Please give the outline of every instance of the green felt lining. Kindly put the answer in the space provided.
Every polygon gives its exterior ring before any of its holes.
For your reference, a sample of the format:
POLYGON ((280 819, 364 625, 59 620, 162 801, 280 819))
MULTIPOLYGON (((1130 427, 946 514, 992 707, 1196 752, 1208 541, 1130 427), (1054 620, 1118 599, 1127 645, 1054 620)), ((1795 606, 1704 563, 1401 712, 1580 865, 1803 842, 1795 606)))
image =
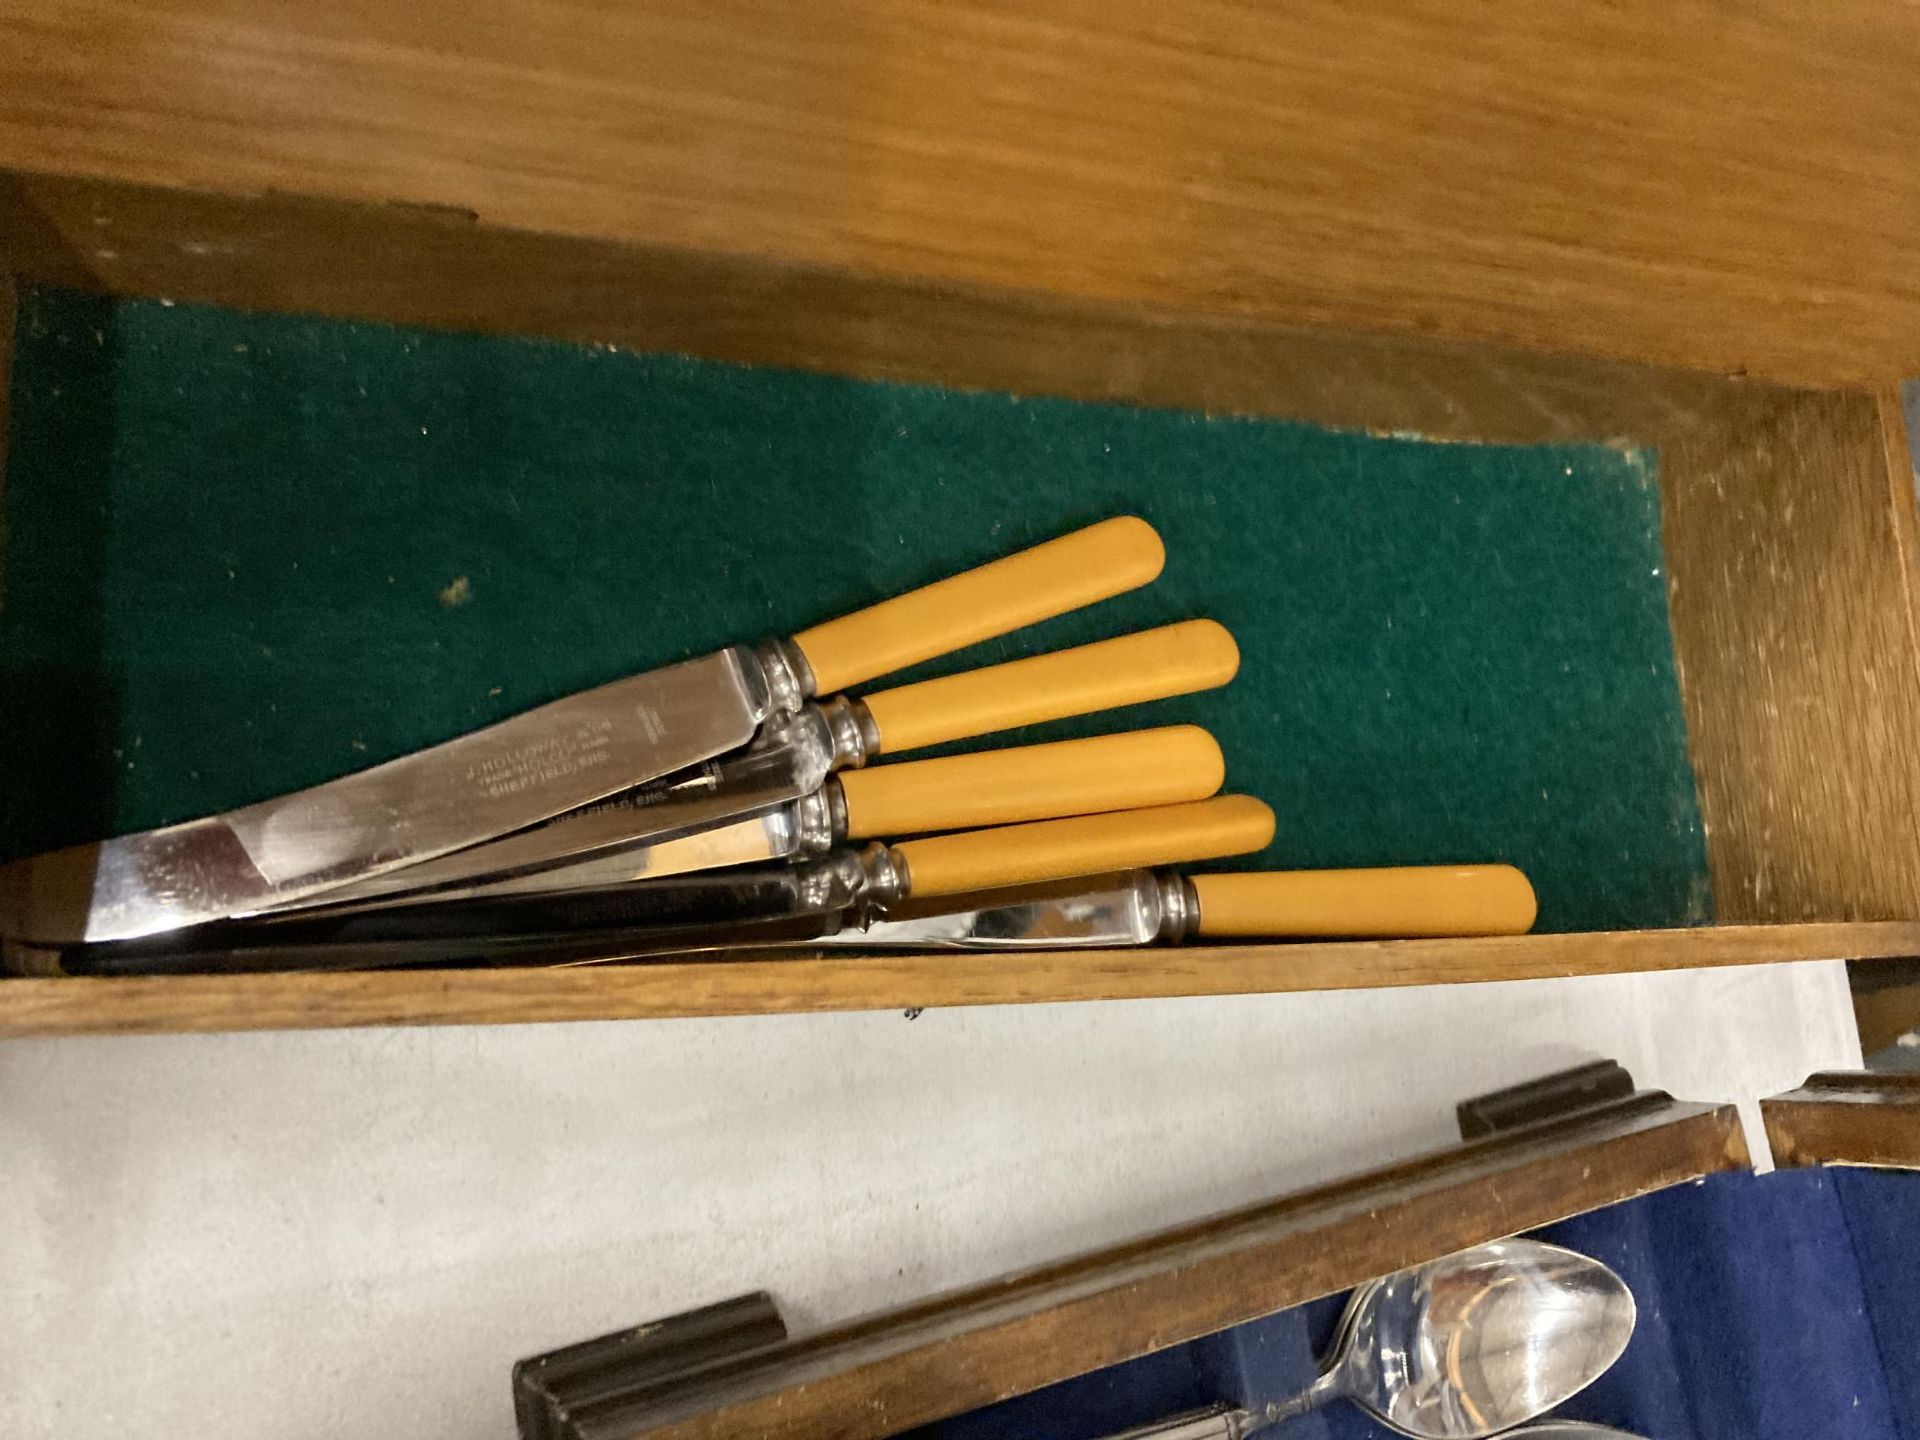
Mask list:
POLYGON ((1113 513, 1144 514, 1167 540, 1169 565, 1155 586, 922 669, 931 674, 1200 614, 1225 622, 1243 647, 1242 676, 1226 691, 1011 736, 1030 740, 1188 718, 1212 728, 1228 753, 1230 786, 1263 796, 1279 812, 1279 838, 1249 865, 1297 866, 1510 859, 1535 877, 1545 929, 1692 924, 1710 916, 1702 834, 1668 632, 1654 455, 1602 446, 1485 447, 1330 432, 1305 425, 884 384, 542 342, 454 335, 35 290, 22 297, 15 371, 0 631, 0 841, 8 855, 195 816, 324 779, 639 668, 806 624, 1113 513))

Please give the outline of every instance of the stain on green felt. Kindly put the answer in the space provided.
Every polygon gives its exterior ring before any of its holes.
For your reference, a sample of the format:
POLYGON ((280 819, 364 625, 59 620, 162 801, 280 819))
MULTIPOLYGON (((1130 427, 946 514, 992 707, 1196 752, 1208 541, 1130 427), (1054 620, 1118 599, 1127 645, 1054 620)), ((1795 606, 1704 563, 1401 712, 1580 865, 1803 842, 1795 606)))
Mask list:
POLYGON ((1279 812, 1279 839, 1255 864, 1285 866, 1511 859, 1536 879, 1546 929, 1663 925, 1708 917, 1703 845, 1668 635, 1652 455, 1596 446, 1484 447, 1368 437, 1291 424, 895 386, 561 345, 92 298, 46 289, 24 297, 16 365, 0 648, 1 835, 10 854, 191 817, 322 780, 637 669, 811 622, 1115 512, 1143 513, 1167 539, 1170 563, 1156 586, 927 668, 932 673, 1201 614, 1228 624, 1244 650, 1242 675, 1227 691, 1023 734, 1033 739, 1183 718, 1208 725, 1227 749, 1232 787, 1261 795, 1279 812))

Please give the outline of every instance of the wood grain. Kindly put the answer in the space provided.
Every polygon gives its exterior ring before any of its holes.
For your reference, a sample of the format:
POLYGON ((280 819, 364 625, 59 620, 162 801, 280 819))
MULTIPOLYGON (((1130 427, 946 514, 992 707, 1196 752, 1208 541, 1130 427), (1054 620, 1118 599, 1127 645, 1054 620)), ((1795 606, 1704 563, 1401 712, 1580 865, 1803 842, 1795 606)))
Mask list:
POLYGON ((483 1024, 885 1009, 1333 990, 1552 978, 1820 959, 1870 959, 1920 953, 1920 922, 1758 926, 1434 940, 1033 952, 1000 956, 973 953, 717 959, 644 965, 484 971, 404 970, 325 974, 0 980, 0 1036, 120 1034, 439 1024, 483 1024))
POLYGON ((1891 481, 1883 408, 1871 392, 1763 397, 1735 404, 1704 426, 1671 435, 1659 458, 1670 611, 1690 743, 1705 818, 1718 917, 1733 922, 1920 917, 1920 656, 1914 638, 1911 484, 1891 481))
POLYGON ((465 331, 526 334, 889 380, 1298 419, 1343 428, 1522 443, 1631 437, 1643 443, 1698 423, 1736 394, 1789 395, 1788 390, 1704 374, 1594 358, 1540 355, 1432 339, 1293 329, 1244 318, 873 276, 757 258, 669 250, 489 227, 464 214, 269 195, 243 198, 0 171, 0 239, 18 273, 49 284, 465 331))
POLYGON ((1812 1075, 1800 1089, 1761 1101, 1763 1117, 1775 1161, 1782 1166, 1846 1165, 1920 1169, 1920 1075, 1892 1073, 1826 1072, 1812 1075))
MULTIPOLYGON (((8 0, 0 13, 0 166, 243 195, 285 192, 476 215, 484 224, 891 276, 1362 330, 1471 339, 1833 384, 1920 372, 1920 6, 1876 0, 1490 5, 1226 1, 1172 8, 1146 0, 962 0, 934 7, 874 0, 770 8, 747 0, 652 0, 641 6, 516 0, 381 6, 362 0, 8 0)), ((84 251, 111 264, 112 238, 89 235, 84 251)))
POLYGON ((658 1396, 624 1433, 653 1440, 716 1440, 747 1435, 783 1440, 872 1440, 1235 1325, 1417 1263, 1638 1195, 1749 1163, 1733 1108, 1680 1105, 1659 1094, 1644 1094, 1583 1117, 1497 1136, 860 1321, 707 1371, 658 1396))
POLYGON ((1908 647, 1920 656, 1920 466, 1907 423, 1907 414, 1899 387, 1884 387, 1874 392, 1878 428, 1883 444, 1892 538, 1899 558, 1896 566, 1904 580, 1908 629, 1908 647))

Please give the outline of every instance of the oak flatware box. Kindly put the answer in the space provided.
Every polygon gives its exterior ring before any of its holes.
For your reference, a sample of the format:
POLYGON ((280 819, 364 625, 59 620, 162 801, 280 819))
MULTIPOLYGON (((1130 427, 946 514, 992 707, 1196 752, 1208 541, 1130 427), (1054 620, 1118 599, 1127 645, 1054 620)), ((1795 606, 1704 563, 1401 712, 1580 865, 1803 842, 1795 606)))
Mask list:
MULTIPOLYGON (((973 1002, 1414 982, 1901 950, 1912 858, 1901 845, 1898 687, 1911 681, 1894 487, 1871 403, 1732 390, 1688 399, 1687 431, 1598 444, 1569 423, 1545 435, 1499 421, 1473 443, 1426 438, 1432 417, 1329 414, 1323 397, 1234 400, 1153 392, 1125 405, 1022 395, 233 310, 26 286, 16 316, 4 643, 10 690, 6 835, 14 853, 221 809, 379 760, 587 684, 799 622, 1117 510, 1145 513, 1166 535, 1173 560, 1155 587, 958 659, 957 665, 1205 613, 1236 630, 1246 659, 1234 686, 1137 716, 1201 721, 1226 744, 1234 783, 1276 804, 1282 835, 1256 863, 1299 866, 1507 858, 1534 874, 1546 933, 1513 941, 1188 948, 1055 956, 846 958, 577 972, 5 982, 0 1013, 14 1030, 516 1018, 973 1002), (1884 594, 1872 609, 1861 569, 1878 555, 1884 594), (1795 490, 1818 465, 1831 482, 1796 506, 1795 490), (1342 427, 1244 418, 1271 409, 1342 427)), ((1201 380, 1204 352, 1176 369, 1201 380)))
MULTIPOLYGON (((753 114, 716 111, 701 134, 754 176, 701 227, 637 206, 634 175, 697 189, 669 160, 698 148, 594 132, 598 169, 569 200, 515 183, 525 155, 436 167, 396 106, 459 109, 478 80, 406 89, 426 50, 352 48, 263 12, 251 37, 130 10, 117 19, 157 54, 205 50, 219 61, 137 73, 46 5, 43 52, 75 57, 0 101, 0 239, 11 377, 0 632, 6 854, 187 817, 337 774, 611 676, 799 624, 1111 513, 1143 513, 1168 540, 1168 572, 1150 589, 959 658, 955 667, 1198 614, 1234 629, 1246 663, 1228 690, 1051 733, 1191 717, 1221 736, 1233 784, 1275 804, 1281 831, 1263 866, 1511 859, 1539 884, 1543 933, 1499 941, 1217 946, 1010 956, 831 957, 579 970, 0 982, 0 1034, 472 1022, 988 1003, 1426 983, 1920 952, 1920 660, 1914 644, 1914 513, 1898 406, 1890 387, 1856 380, 1818 327, 1685 328, 1673 316, 1726 299, 1674 293, 1655 266, 1588 312, 1543 283, 1480 326, 1449 300, 1412 295, 1413 323, 1533 346, 1301 328, 1304 319, 1399 324, 1357 275, 1347 305, 1316 310, 1251 259, 1247 294, 1118 276, 1148 229, 1080 233, 1039 206, 1026 236, 1002 209, 1028 182, 1013 173, 948 177, 989 264, 820 244, 791 178, 761 172, 753 114), (359 79, 384 141, 362 145, 322 93, 267 85, 272 46, 359 79), (299 112, 223 177, 192 93, 267 127, 266 96, 299 112), (1745 345, 1779 381, 1547 353, 1552 317, 1587 322, 1567 344, 1723 367, 1745 345), (170 113, 157 147, 104 99, 125 90, 170 113), (466 187, 495 201, 473 215, 433 197, 466 187)), ((1759 30, 1727 64, 1756 85, 1786 52, 1759 30)), ((518 13, 470 43, 543 45, 538 16, 518 13)), ((1881 374, 1897 342, 1861 319, 1862 373, 1881 374)), ((795 174, 826 160, 788 136, 795 174)))

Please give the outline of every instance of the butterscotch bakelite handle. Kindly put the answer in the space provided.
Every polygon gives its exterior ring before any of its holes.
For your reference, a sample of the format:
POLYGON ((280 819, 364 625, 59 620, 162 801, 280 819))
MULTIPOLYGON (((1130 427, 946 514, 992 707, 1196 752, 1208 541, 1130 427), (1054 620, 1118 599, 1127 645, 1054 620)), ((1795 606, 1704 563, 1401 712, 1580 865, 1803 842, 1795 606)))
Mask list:
POLYGON ((877 731, 880 752, 895 753, 1014 728, 1214 688, 1227 683, 1237 671, 1240 653, 1231 635, 1213 620, 1195 620, 870 694, 862 698, 877 731))
POLYGON ((1216 794, 1225 776, 1221 747, 1205 729, 1183 725, 851 770, 836 777, 844 798, 849 838, 905 836, 1195 801, 1216 794))
POLYGON ((1482 865, 1199 874, 1188 879, 1198 900, 1197 935, 1209 938, 1401 938, 1508 935, 1528 932, 1537 916, 1536 896, 1526 876, 1513 866, 1482 865))
POLYGON ((890 848, 905 864, 913 898, 964 893, 1135 868, 1177 864, 1250 853, 1270 844, 1275 826, 1273 811, 1262 802, 1249 796, 1225 796, 1189 803, 1039 822, 904 841, 890 848))
POLYGON ((1160 537, 1143 519, 1127 516, 1108 520, 795 634, 793 641, 813 673, 815 694, 829 694, 1142 586, 1159 576, 1166 555, 1160 537))

